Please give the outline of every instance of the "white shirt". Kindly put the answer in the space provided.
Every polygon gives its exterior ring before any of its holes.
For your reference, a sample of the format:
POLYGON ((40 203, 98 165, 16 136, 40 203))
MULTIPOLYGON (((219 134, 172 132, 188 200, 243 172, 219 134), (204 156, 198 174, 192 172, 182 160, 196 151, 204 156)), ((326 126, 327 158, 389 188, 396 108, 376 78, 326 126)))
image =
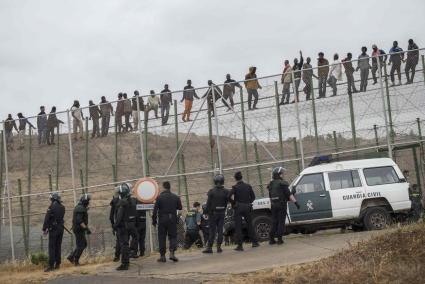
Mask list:
POLYGON ((333 76, 334 77, 338 80, 342 80, 342 65, 340 61, 335 59, 330 67, 330 71, 329 76, 333 76))
POLYGON ((79 108, 75 106, 73 106, 72 108, 71 106, 71 111, 73 115, 73 117, 74 117, 78 120, 82 121, 82 114, 80 108, 79 108))

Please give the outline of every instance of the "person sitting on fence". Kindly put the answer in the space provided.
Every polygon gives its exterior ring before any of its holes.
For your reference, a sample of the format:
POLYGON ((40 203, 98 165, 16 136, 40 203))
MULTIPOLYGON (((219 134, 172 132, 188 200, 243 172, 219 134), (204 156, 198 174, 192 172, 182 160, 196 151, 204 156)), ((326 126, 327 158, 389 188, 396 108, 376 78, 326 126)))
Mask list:
POLYGON ((41 145, 46 144, 47 132, 47 115, 45 111, 45 107, 44 106, 40 106, 40 113, 38 113, 37 118, 38 139, 38 144, 41 145))
MULTIPOLYGON (((53 106, 47 120, 47 144, 50 145, 55 145, 54 141, 55 133, 55 129, 58 128, 58 136, 59 134, 59 124, 63 124, 64 122, 58 119, 57 120, 56 112, 56 108, 57 107, 53 106)), ((58 138, 59 140, 59 135, 58 138)))
MULTIPOLYGON (((18 129, 19 129, 18 133, 20 145, 18 149, 24 149, 24 138, 27 124, 29 125, 30 129, 36 129, 28 120, 28 119, 24 117, 22 113, 18 113, 19 122, 19 126, 18 129)), ((31 136, 31 131, 30 134, 31 136)))
POLYGON ((17 128, 15 120, 13 119, 11 114, 8 114, 8 118, 7 118, 4 123, 6 142, 7 146, 7 150, 14 150, 13 143, 13 129, 14 129, 18 132, 19 132, 18 128, 17 128))
POLYGON ((145 120, 147 121, 149 118, 149 113, 152 109, 154 111, 155 117, 156 118, 158 118, 158 108, 162 106, 160 106, 160 101, 159 97, 155 94, 154 90, 151 90, 150 92, 150 96, 148 97, 147 104, 145 110, 145 120))

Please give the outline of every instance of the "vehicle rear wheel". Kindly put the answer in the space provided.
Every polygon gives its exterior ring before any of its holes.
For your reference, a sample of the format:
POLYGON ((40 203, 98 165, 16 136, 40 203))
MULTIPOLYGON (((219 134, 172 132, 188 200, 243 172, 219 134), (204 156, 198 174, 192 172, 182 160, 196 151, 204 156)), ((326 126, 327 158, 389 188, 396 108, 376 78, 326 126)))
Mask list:
POLYGON ((363 219, 363 221, 364 225, 367 230, 380 230, 384 229, 390 224, 390 220, 391 220, 390 216, 386 209, 381 207, 374 207, 368 209, 363 219))
POLYGON ((259 216, 255 216, 253 219, 253 227, 257 237, 257 240, 261 242, 270 240, 270 234, 272 223, 271 217, 266 215, 261 215, 259 216))

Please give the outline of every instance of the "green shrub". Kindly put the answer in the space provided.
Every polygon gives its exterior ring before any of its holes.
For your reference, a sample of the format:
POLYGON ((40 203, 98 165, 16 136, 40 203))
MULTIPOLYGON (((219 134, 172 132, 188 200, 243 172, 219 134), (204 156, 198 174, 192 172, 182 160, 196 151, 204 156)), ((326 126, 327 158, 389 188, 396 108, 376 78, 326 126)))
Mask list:
POLYGON ((46 253, 42 252, 37 252, 39 253, 35 253, 31 254, 31 263, 35 265, 47 265, 48 261, 48 257, 46 253))

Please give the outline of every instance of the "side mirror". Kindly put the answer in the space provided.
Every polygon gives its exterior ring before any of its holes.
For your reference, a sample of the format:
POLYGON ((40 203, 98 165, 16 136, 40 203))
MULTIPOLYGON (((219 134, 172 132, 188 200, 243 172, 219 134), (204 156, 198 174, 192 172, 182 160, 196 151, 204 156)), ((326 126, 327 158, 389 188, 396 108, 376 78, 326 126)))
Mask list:
POLYGON ((399 179, 400 184, 401 183, 404 183, 408 181, 404 178, 403 178, 399 179))
POLYGON ((297 187, 293 186, 291 188, 291 194, 294 195, 296 194, 296 188, 297 187))

